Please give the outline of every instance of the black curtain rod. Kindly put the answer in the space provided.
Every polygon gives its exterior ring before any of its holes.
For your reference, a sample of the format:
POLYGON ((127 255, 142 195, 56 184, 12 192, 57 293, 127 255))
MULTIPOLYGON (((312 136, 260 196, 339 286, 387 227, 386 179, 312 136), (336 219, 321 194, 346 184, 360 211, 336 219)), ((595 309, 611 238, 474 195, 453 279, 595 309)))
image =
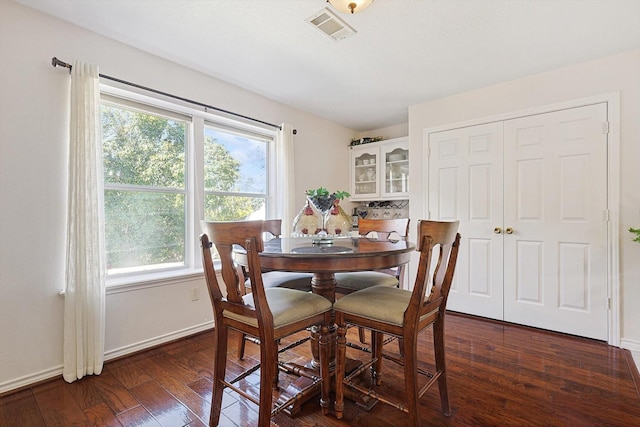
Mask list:
MULTIPOLYGON (((202 107, 220 112, 237 117, 238 117, 282 130, 281 126, 266 122, 216 107, 196 101, 171 94, 123 80, 103 74, 99 74, 99 77, 141 89, 175 99, 202 107)), ((62 61, 55 57, 53 57, 51 62, 53 67, 61 66, 67 68, 71 73, 72 65, 62 61)))

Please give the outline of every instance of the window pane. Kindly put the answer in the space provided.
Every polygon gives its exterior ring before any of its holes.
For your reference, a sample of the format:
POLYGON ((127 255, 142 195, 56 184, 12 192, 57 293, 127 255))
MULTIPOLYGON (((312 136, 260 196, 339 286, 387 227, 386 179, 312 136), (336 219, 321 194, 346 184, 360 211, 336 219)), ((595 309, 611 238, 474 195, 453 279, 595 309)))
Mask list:
POLYGON ((245 193, 254 193, 267 194, 267 142, 247 136, 243 136, 206 127, 205 132, 205 152, 204 156, 205 178, 205 191, 213 191, 245 193))
POLYGON ((261 198, 233 196, 205 195, 205 220, 212 221, 226 221, 250 219, 265 219, 265 199, 261 198))
POLYGON ((108 274, 145 271, 185 265, 186 219, 186 155, 188 122, 175 117, 164 116, 160 110, 144 111, 144 106, 121 105, 114 101, 106 101, 101 106, 102 135, 105 190, 105 225, 108 274))
POLYGON ((119 269, 143 266, 166 267, 184 264, 185 255, 185 194, 105 190, 105 225, 107 260, 107 266, 110 274, 115 269, 119 269))
POLYGON ((187 124, 181 121, 103 104, 101 110, 105 184, 122 184, 154 186, 185 189, 185 145, 187 124))

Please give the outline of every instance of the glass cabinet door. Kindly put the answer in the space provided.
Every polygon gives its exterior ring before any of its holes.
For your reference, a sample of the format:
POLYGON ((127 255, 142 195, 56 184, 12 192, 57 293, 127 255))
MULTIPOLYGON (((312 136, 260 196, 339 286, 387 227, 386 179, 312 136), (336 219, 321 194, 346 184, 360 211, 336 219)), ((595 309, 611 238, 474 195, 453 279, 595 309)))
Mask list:
POLYGON ((384 163, 384 182, 383 193, 387 195, 394 196, 400 195, 401 193, 408 194, 409 159, 409 150, 403 147, 388 147, 387 149, 383 148, 384 163))
POLYGON ((352 198, 361 198, 375 196, 379 196, 378 175, 378 165, 379 151, 376 147, 361 149, 353 149, 352 156, 352 166, 353 170, 352 181, 352 198))

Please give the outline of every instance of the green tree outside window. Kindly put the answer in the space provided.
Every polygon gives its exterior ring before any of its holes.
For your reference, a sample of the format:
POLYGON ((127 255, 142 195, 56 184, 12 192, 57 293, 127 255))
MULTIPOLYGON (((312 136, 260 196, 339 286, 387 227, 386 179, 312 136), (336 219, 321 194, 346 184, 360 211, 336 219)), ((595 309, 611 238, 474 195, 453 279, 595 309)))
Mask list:
MULTIPOLYGON (((101 105, 105 194, 105 225, 107 266, 110 271, 136 270, 185 265, 185 257, 188 186, 186 181, 187 165, 188 122, 108 103, 101 105)), ((219 141, 209 136, 206 140, 204 158, 205 218, 213 220, 236 220, 246 218, 261 208, 265 202, 266 184, 253 176, 242 176, 243 164, 219 141)), ((256 157, 256 164, 266 164, 265 150, 245 151, 244 155, 256 157)))

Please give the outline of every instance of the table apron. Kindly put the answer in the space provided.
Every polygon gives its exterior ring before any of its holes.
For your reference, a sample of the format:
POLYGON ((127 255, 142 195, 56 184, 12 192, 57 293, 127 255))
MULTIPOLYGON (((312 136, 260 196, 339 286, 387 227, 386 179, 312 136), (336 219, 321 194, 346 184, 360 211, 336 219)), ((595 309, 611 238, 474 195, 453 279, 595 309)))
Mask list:
MULTIPOLYGON (((315 272, 319 273, 324 272, 331 273, 373 270, 389 268, 408 263, 411 257, 410 252, 381 255, 349 257, 315 257, 311 258, 299 257, 267 256, 260 256, 260 263, 262 268, 272 270, 300 272, 315 272)), ((241 255, 237 260, 241 265, 244 261, 241 255)))

